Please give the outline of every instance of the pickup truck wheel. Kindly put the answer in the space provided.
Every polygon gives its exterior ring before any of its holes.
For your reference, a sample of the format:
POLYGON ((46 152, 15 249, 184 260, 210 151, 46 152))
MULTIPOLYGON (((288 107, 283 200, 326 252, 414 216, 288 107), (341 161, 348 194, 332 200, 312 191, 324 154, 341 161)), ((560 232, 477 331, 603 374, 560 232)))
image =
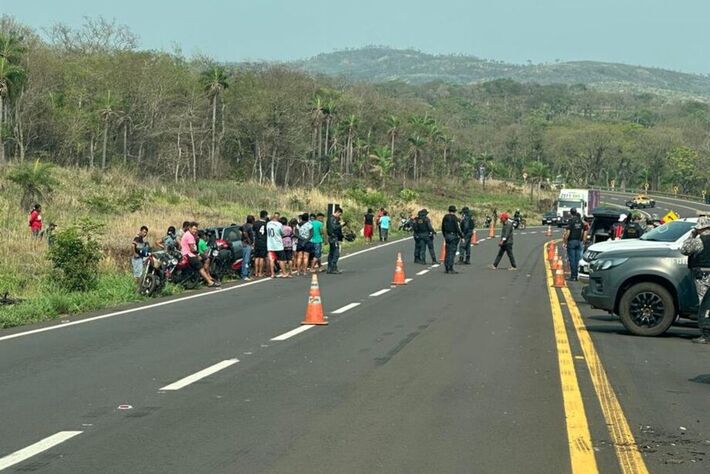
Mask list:
POLYGON ((658 336, 664 333, 672 324, 676 315, 676 310, 672 296, 663 286, 655 283, 646 282, 635 284, 624 293, 619 304, 619 315, 622 323, 628 331, 635 335, 642 336, 658 336))

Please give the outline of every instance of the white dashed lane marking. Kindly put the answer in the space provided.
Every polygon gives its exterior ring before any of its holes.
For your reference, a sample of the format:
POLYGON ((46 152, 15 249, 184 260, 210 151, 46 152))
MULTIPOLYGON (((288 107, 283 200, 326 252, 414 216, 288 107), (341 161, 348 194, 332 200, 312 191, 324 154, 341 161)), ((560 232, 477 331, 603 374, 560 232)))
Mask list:
POLYGON ((429 272, 430 270, 426 269, 428 270, 423 270, 417 273, 416 274, 416 275, 420 276, 425 274, 429 272))
POLYGON ((280 335, 269 340, 273 341, 283 341, 308 330, 315 326, 313 325, 303 325, 299 327, 280 335))
POLYGON ((332 312, 332 314, 341 314, 360 305, 362 303, 351 303, 338 309, 332 312))
POLYGON ((57 433, 29 446, 4 457, 0 459, 0 471, 6 469, 45 451, 74 437, 82 433, 82 431, 63 431, 57 433))
POLYGON ((374 297, 382 295, 392 290, 388 288, 387 289, 383 289, 369 295, 369 296, 374 297))
POLYGON ((160 389, 162 391, 173 391, 178 390, 213 374, 230 366, 239 362, 239 359, 230 359, 218 363, 175 382, 160 389))

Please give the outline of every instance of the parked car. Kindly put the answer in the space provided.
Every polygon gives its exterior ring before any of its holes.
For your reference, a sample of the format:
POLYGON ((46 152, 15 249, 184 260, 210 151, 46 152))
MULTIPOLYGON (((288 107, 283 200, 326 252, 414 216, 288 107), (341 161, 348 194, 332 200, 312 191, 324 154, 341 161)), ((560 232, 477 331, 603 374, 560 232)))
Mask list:
POLYGON ((651 199, 647 196, 642 194, 639 194, 632 199, 626 202, 626 206, 632 209, 649 208, 655 208, 655 201, 651 199))
POLYGON ((542 225, 556 225, 559 219, 556 210, 551 210, 543 214, 542 221, 542 225))
POLYGON ((691 273, 687 266, 687 257, 682 255, 679 249, 698 219, 688 218, 667 223, 648 232, 638 239, 608 241, 592 245, 584 254, 585 261, 589 262, 589 283, 583 288, 582 296, 593 307, 618 315, 623 325, 633 334, 645 336, 657 336, 664 333, 678 317, 696 319, 698 299, 691 273))

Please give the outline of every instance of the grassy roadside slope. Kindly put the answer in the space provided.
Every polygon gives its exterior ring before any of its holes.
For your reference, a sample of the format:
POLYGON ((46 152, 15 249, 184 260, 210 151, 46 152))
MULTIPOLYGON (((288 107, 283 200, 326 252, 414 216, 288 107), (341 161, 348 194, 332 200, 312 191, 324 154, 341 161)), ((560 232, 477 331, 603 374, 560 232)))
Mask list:
MULTIPOLYGON (((325 211, 329 202, 337 202, 344 206, 346 219, 350 220, 354 229, 359 230, 362 215, 368 207, 377 207, 381 204, 388 208, 396 225, 400 213, 411 213, 423 207, 427 207, 436 226, 449 204, 472 207, 480 218, 495 207, 499 212, 521 208, 529 217, 540 214, 531 210, 527 196, 505 184, 491 185, 484 191, 475 184, 429 183, 402 194, 398 189, 378 191, 359 188, 347 189, 281 189, 266 185, 228 181, 206 181, 178 185, 117 170, 101 173, 82 170, 56 168, 54 172, 59 184, 43 203, 43 223, 57 222, 60 230, 84 218, 103 225, 101 240, 102 254, 98 288, 87 292, 67 292, 58 286, 46 256, 47 242, 31 240, 27 224, 27 214, 19 206, 21 189, 7 180, 7 169, 0 169, 0 296, 8 291, 11 296, 25 299, 21 304, 0 306, 0 328, 6 328, 109 307, 142 299, 135 293, 129 270, 130 241, 142 224, 150 228, 148 239, 151 244, 161 237, 169 225, 178 226, 184 220, 197 220, 202 226, 241 223, 247 214, 256 214, 261 209, 280 212, 290 217, 301 211, 325 211)), ((167 292, 178 292, 182 290, 172 287, 167 292)))

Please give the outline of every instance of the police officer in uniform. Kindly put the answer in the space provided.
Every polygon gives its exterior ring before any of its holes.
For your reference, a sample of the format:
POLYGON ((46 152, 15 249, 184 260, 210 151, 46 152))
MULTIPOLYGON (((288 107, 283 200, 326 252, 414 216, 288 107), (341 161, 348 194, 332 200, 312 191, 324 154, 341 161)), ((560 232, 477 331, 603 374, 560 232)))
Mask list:
POLYGON ((632 239, 641 237, 643 233, 643 229, 635 218, 630 215, 627 219, 622 236, 622 239, 632 239))
POLYGON ((578 265, 582 255, 583 243, 586 237, 586 227, 579 214, 576 208, 572 208, 570 211, 571 216, 569 220, 563 236, 563 242, 567 249, 571 275, 569 280, 574 281, 578 281, 578 265))
POLYGON ((463 207, 461 211, 462 215, 460 225, 463 236, 463 240, 461 241, 459 253, 459 263, 469 265, 471 256, 471 240, 475 226, 475 223, 471 215, 471 213, 468 207, 463 207))
MULTIPOLYGON (((413 232, 415 244, 415 252, 414 263, 426 264, 426 253, 427 243, 434 232, 431 222, 427 216, 427 210, 422 208, 418 213, 413 222, 413 232)), ((431 258, 435 258, 434 253, 431 258)))
POLYGON ((705 344, 710 344, 710 291, 707 290, 710 288, 710 217, 702 216, 694 228, 692 233, 684 242, 681 247, 680 252, 685 255, 688 255, 688 265, 694 277, 697 291, 700 302, 698 316, 698 325, 701 332, 701 336, 693 340, 694 343, 705 344))
POLYGON ((450 274, 457 274, 458 272, 454 270, 455 256, 460 239, 464 237, 460 227, 459 221, 456 215, 457 208, 453 205, 448 208, 449 213, 443 217, 441 229, 445 240, 445 273, 450 274))
MULTIPOLYGON (((437 262, 436 252, 434 246, 434 240, 436 235, 436 231, 434 230, 429 217, 428 216, 428 212, 425 208, 423 210, 425 214, 425 218, 429 224, 430 230, 428 235, 428 239, 425 240, 425 244, 428 249, 433 265, 437 262)), ((421 255, 422 259, 425 260, 426 251, 423 251, 421 255)))

